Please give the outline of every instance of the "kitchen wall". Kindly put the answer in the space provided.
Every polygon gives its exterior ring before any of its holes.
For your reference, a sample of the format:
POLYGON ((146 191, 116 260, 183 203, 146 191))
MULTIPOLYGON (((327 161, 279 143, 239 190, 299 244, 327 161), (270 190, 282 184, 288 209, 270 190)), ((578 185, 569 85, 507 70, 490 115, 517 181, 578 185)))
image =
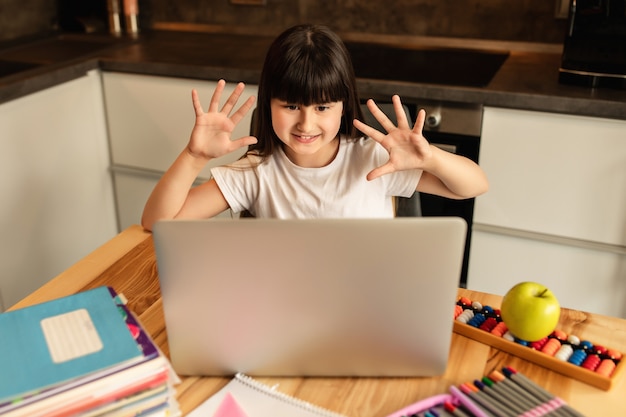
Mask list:
POLYGON ((70 31, 106 31, 106 0, 0 0, 0 44, 9 44, 13 41, 47 35, 62 29, 70 31))
MULTIPOLYGON (((552 43, 561 43, 565 34, 566 20, 554 18, 556 0, 395 0, 391 2, 376 0, 265 0, 265 6, 232 5, 229 0, 139 0, 140 23, 143 28, 173 26, 177 24, 191 24, 234 27, 254 33, 274 34, 291 25, 301 22, 324 23, 341 32, 452 37, 512 41, 552 43)), ((0 42, 59 29, 99 31, 105 28, 105 0, 0 0, 0 42)))
POLYGON ((57 18, 57 7, 54 1, 46 0, 0 0, 0 41, 6 41, 48 32, 52 31, 56 24, 57 18))
POLYGON ((190 23, 244 26, 262 33, 279 31, 298 22, 324 23, 341 32, 373 33, 403 35, 435 36, 533 42, 561 43, 565 35, 566 19, 555 19, 556 0, 395 0, 391 1, 369 0, 266 0, 266 6, 249 6, 233 5, 227 0, 177 0, 143 0, 147 7, 146 25, 161 22, 185 22, 190 23))

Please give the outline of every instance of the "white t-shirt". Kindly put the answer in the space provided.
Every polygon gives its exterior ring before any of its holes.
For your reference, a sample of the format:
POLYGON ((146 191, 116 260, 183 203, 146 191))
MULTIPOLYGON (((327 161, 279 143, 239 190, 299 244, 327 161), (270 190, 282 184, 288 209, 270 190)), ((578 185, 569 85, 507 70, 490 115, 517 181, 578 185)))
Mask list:
POLYGON ((389 158, 388 152, 374 140, 365 138, 350 140, 341 138, 337 156, 329 165, 319 168, 304 168, 296 165, 289 160, 281 148, 259 165, 253 166, 259 161, 257 156, 249 156, 230 165, 213 168, 211 172, 232 211, 236 213, 247 210, 257 218, 390 218, 394 216, 392 196, 410 197, 414 192, 421 175, 422 170, 410 170, 397 172, 380 177, 372 181, 366 180, 366 175, 373 169, 384 164, 389 158))

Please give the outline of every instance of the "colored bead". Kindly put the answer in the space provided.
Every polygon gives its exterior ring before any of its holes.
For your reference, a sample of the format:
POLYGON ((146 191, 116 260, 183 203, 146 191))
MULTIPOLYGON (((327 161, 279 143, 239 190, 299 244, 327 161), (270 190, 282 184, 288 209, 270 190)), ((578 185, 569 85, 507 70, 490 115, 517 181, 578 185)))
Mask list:
POLYGON ((503 337, 503 336, 507 331, 508 330, 506 324, 502 321, 501 321, 491 330, 491 334, 495 335, 499 337, 503 337))
POLYGON ((459 303, 462 305, 469 306, 473 303, 472 302, 469 298, 465 297, 461 297, 459 300, 459 303))
POLYGON ((609 350, 605 347, 600 345, 594 345, 592 349, 593 352, 598 355, 602 355, 606 354, 607 350, 609 350))
POLYGON ((578 337, 574 335, 569 335, 567 341, 574 346, 578 346, 580 344, 580 340, 578 337))
POLYGON ((477 313, 466 323, 474 327, 478 327, 484 322, 486 318, 485 317, 482 313, 477 313))
POLYGON ((502 337, 506 340, 513 342, 515 341, 515 337, 507 330, 502 337))
POLYGON ((580 345, 584 350, 589 351, 593 348, 593 344, 589 341, 588 340, 584 340, 580 342, 580 345))
POLYGON ((490 306, 486 305, 488 306, 483 306, 482 311, 485 315, 492 316, 494 315, 494 309, 490 306))
POLYGON ((473 318, 475 313, 474 312, 472 309, 465 309, 462 315, 466 316, 468 319, 473 318))
POLYGON ((482 330, 489 332, 498 324, 497 320, 493 317, 489 317, 478 327, 482 330))
POLYGON ((483 307, 481 303, 477 301, 473 301, 471 304, 473 309, 474 308, 477 311, 481 311, 483 307))
POLYGON ((467 324, 469 320, 473 318, 474 314, 474 312, 470 309, 466 309, 455 319, 458 321, 467 324))
POLYGON ((598 355, 592 354, 586 357, 582 363, 581 366, 582 367, 589 370, 593 371, 597 368, 601 361, 598 355))
POLYGON ((586 358, 587 354, 583 349, 577 349, 579 350, 575 350, 568 360, 568 362, 574 364, 578 366, 580 366, 584 360, 586 358))
POLYGON ((595 371, 597 373, 606 377, 610 377, 616 367, 616 365, 614 361, 610 359, 605 359, 601 361, 601 362, 598 366, 595 371))
POLYGON ((543 346, 547 343, 548 339, 548 337, 545 337, 541 339, 536 341, 534 341, 529 343, 529 347, 536 350, 541 350, 543 346))
POLYGON ((517 343, 524 346, 528 346, 529 344, 529 342, 518 338, 515 338, 515 343, 517 343))
POLYGON ((454 318, 457 318, 463 311, 463 307, 457 304, 456 306, 455 304, 454 314, 454 318))
POLYGON ((561 341, 563 341, 567 340, 567 335, 566 333, 558 329, 553 331, 552 336, 557 339, 561 341))
POLYGON ((623 356, 622 353, 614 349, 608 349, 607 352, 607 356, 612 359, 616 360, 620 360, 622 357, 623 356))
POLYGON ((571 345, 567 344, 563 344, 555 354, 554 357, 560 360, 564 361, 568 361, 568 360, 573 353, 573 349, 571 345))
POLYGON ((550 356, 554 356, 561 346, 561 342, 556 338, 549 338, 545 345, 541 348, 541 352, 542 352, 550 356))

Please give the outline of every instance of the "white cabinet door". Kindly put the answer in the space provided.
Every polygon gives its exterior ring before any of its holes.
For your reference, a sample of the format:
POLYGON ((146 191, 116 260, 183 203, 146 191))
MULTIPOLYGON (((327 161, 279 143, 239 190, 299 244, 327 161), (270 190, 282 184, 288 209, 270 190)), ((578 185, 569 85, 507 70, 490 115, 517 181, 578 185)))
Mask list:
POLYGON ((491 191, 476 199, 474 222, 610 244, 626 246, 626 121, 494 108, 484 108, 480 155, 480 163, 489 177, 491 191))
MULTIPOLYGON (((195 116, 191 100, 191 89, 197 89, 204 108, 208 107, 216 82, 209 81, 105 72, 103 75, 108 124, 113 164, 129 166, 161 172, 166 170, 187 144, 194 124, 195 116)), ((205 178, 210 178, 209 169, 235 160, 244 153, 244 149, 239 152, 211 161, 200 175, 205 178)), ((238 125, 232 137, 237 138, 250 134, 250 120, 252 111, 238 125)), ((257 86, 247 85, 239 104, 251 95, 256 96, 257 86)), ((235 83, 228 83, 222 95, 222 102, 227 98, 235 87, 235 83)))
POLYGON ((92 71, 87 75, 59 85, 0 105, 0 193, 2 200, 0 207, 0 287, 5 309, 64 270, 115 235, 117 231, 113 194, 112 180, 109 170, 110 159, 107 142, 100 72, 92 71))
MULTIPOLYGON (((142 212, 146 202, 161 175, 136 169, 118 166, 113 168, 118 217, 118 221, 121 229, 123 230, 132 225, 140 224, 142 212)), ((216 217, 225 218, 233 218, 234 216, 230 210, 227 210, 216 217)))
POLYGON ((573 246, 528 238, 488 232, 474 229, 470 254, 468 288, 491 293, 503 295, 516 283, 524 281, 534 281, 543 283, 551 289, 564 307, 619 317, 626 318, 626 255, 612 252, 573 246))
POLYGON ((480 163, 490 179, 490 191, 476 199, 467 288, 499 294, 503 294, 518 281, 540 281, 555 291, 563 305, 593 312, 626 317, 626 121, 493 108, 485 108, 481 141, 480 163))
POLYGON ((141 172, 137 171, 115 168, 114 174, 116 199, 119 223, 122 230, 132 225, 141 223, 141 215, 144 206, 151 192, 158 180, 157 176, 151 176, 141 172))
MULTIPOLYGON (((191 89, 197 89, 203 106, 207 108, 213 91, 216 85, 216 81, 195 80, 166 77, 104 72, 103 77, 109 135, 115 177, 117 206, 121 229, 140 222, 144 205, 157 180, 186 146, 193 126, 195 117, 191 99, 191 89)), ((246 151, 242 150, 212 161, 204 168, 200 175, 201 181, 210 177, 210 168, 237 160, 246 151)), ((233 138, 237 138, 249 135, 252 111, 236 127, 233 138)), ((251 95, 257 95, 257 85, 247 85, 239 104, 251 95)), ((235 87, 235 83, 228 83, 222 97, 222 102, 227 98, 235 87)), ((223 216, 232 216, 228 210, 223 216)))

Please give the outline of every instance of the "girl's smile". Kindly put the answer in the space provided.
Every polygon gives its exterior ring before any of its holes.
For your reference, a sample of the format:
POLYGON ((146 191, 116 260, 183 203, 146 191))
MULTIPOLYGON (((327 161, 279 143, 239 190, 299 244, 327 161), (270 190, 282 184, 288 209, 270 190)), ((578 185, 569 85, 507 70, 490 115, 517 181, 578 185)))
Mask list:
POLYGON ((320 137, 322 135, 299 135, 294 133, 292 135, 295 140, 303 144, 308 144, 312 143, 320 137))

